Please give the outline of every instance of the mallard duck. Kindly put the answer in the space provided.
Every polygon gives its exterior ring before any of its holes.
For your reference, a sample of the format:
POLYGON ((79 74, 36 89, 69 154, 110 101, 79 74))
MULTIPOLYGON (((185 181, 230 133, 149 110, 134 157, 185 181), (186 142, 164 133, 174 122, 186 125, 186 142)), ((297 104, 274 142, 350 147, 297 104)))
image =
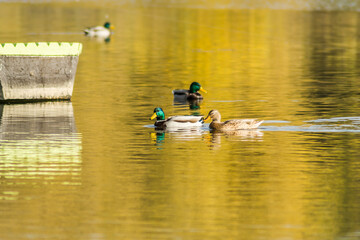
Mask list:
POLYGON ((174 95, 174 97, 182 97, 187 99, 188 100, 194 100, 203 99, 202 95, 199 93, 197 92, 199 91, 203 91, 201 92, 207 93, 207 91, 203 89, 199 83, 198 82, 195 82, 191 83, 189 90, 181 89, 176 89, 172 91, 174 95))
POLYGON ((211 110, 208 115, 204 120, 204 121, 208 119, 209 117, 213 120, 212 121, 209 126, 212 129, 222 131, 230 131, 241 130, 254 129, 258 127, 263 121, 262 120, 250 119, 238 119, 228 120, 224 122, 221 122, 221 116, 218 110, 211 110))
POLYGON ((203 116, 174 116, 170 117, 165 120, 165 114, 162 108, 158 107, 154 109, 154 113, 153 114, 150 118, 151 121, 155 118, 156 118, 155 126, 160 129, 169 128, 186 128, 197 127, 201 127, 204 121, 203 120, 203 116))
POLYGON ((90 27, 85 29, 84 32, 86 36, 93 37, 108 38, 111 34, 111 30, 114 29, 114 26, 110 24, 112 23, 107 22, 102 26, 90 27))

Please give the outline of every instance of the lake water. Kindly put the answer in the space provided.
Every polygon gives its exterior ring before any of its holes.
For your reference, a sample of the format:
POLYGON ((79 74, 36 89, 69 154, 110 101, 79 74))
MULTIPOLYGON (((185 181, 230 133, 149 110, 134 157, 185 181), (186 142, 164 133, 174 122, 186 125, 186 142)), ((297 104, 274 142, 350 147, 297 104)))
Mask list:
POLYGON ((63 41, 83 42, 83 48, 77 71, 72 101, 7 105, 1 105, 0 161, 0 239, 120 239, 143 240, 220 239, 273 240, 334 239, 351 240, 360 239, 360 101, 360 13, 355 11, 318 11, 192 8, 145 8, 119 5, 114 0, 101 3, 80 1, 64 3, 0 3, 0 42, 63 41), (265 120, 258 130, 224 134, 209 132, 208 124, 195 131, 156 131, 150 118, 156 106, 162 107, 167 115, 205 115, 212 109, 218 109, 224 120, 235 118, 257 118, 265 120), (199 81, 208 92, 199 107, 174 101, 171 91, 176 88, 187 88, 192 81, 199 81), (99 41, 82 36, 82 28, 104 23, 108 19, 116 28, 110 41, 99 41))

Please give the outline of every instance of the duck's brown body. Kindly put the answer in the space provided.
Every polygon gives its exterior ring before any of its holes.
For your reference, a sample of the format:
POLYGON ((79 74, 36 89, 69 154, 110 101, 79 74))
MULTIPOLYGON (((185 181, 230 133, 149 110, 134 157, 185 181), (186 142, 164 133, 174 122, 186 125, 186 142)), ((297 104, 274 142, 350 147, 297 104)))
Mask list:
POLYGON ((250 119, 238 119, 228 120, 224 122, 221 122, 221 117, 220 113, 216 110, 211 110, 205 120, 210 117, 212 118, 212 121, 209 126, 212 130, 213 129, 221 131, 227 131, 242 130, 255 129, 259 127, 263 121, 262 120, 250 119))

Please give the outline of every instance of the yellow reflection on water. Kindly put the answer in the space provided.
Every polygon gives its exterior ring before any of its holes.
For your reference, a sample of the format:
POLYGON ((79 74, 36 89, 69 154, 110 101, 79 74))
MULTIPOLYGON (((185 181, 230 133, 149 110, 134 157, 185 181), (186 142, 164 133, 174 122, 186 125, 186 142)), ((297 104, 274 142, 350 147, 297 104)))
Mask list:
MULTIPOLYGON (((147 119, 155 106, 161 105, 169 116, 184 114, 204 114, 215 108, 221 111, 224 120, 235 118, 258 118, 268 120, 279 120, 290 127, 302 126, 305 120, 315 120, 322 114, 354 116, 358 113, 357 41, 356 34, 358 13, 214 9, 183 9, 153 8, 125 9, 117 5, 93 7, 98 4, 82 3, 54 4, 41 5, 17 4, 0 8, 0 19, 13 19, 13 25, 5 23, 0 33, 6 41, 51 40, 81 41, 84 45, 76 76, 73 100, 78 131, 74 127, 73 105, 18 105, 4 106, 2 120, 0 177, 0 200, 5 203, 18 201, 5 207, 0 218, 0 232, 17 240, 24 236, 77 239, 296 239, 331 239, 356 233, 359 228, 359 166, 358 159, 359 139, 356 133, 320 133, 296 131, 263 131, 241 132, 237 135, 211 133, 206 128, 196 132, 158 132, 143 126, 153 124, 147 119), (170 90, 177 88, 187 88, 192 81, 199 81, 208 92, 198 109, 194 110, 185 105, 175 104, 170 90), (116 27, 110 43, 98 42, 73 33, 93 24, 101 24, 107 14, 116 27), (39 10, 37 17, 33 17, 33 9, 39 10), (52 35, 53 30, 67 34, 52 35)), ((264 122, 265 127, 274 124, 264 122)))
POLYGON ((62 178, 60 183, 65 184, 68 182, 79 183, 79 176, 81 172, 81 139, 76 129, 72 106, 71 102, 55 102, 51 103, 18 104, 10 105, 1 105, 0 146, 1 161, 0 168, 0 177, 6 180, 10 184, 17 184, 27 179, 36 179, 43 180, 42 184, 48 184, 60 177, 62 178))

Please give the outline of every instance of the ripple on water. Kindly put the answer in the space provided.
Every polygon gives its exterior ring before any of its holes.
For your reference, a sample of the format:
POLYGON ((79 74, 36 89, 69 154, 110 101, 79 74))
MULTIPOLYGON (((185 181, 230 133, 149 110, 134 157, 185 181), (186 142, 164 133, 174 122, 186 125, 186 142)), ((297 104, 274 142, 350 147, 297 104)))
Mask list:
POLYGON ((303 122, 315 123, 332 122, 340 122, 349 121, 354 123, 355 124, 360 124, 360 117, 333 117, 335 118, 324 119, 320 119, 305 121, 303 122))
MULTIPOLYGON (((335 118, 323 119, 319 119, 304 121, 306 124, 298 126, 262 126, 260 130, 269 131, 297 131, 320 132, 360 132, 360 117, 333 117, 335 118)), ((285 123, 288 121, 266 121, 263 123, 285 123)))
MULTIPOLYGON (((302 121, 306 124, 295 126, 297 125, 290 125, 291 121, 281 120, 265 120, 263 124, 259 129, 263 131, 284 131, 317 132, 353 132, 355 133, 360 132, 360 117, 334 117, 336 118, 322 119, 316 119, 314 120, 302 121), (276 126, 268 125, 266 124, 277 124, 275 125, 284 124, 290 124, 288 125, 276 126)), ((206 132, 210 131, 209 124, 205 124, 201 129, 200 135, 206 132)), ((186 129, 172 129, 168 130, 175 134, 178 133, 183 134, 186 129)), ((150 128, 154 128, 154 125, 145 125, 144 127, 150 128)), ((192 134, 190 131, 187 135, 192 134)))

